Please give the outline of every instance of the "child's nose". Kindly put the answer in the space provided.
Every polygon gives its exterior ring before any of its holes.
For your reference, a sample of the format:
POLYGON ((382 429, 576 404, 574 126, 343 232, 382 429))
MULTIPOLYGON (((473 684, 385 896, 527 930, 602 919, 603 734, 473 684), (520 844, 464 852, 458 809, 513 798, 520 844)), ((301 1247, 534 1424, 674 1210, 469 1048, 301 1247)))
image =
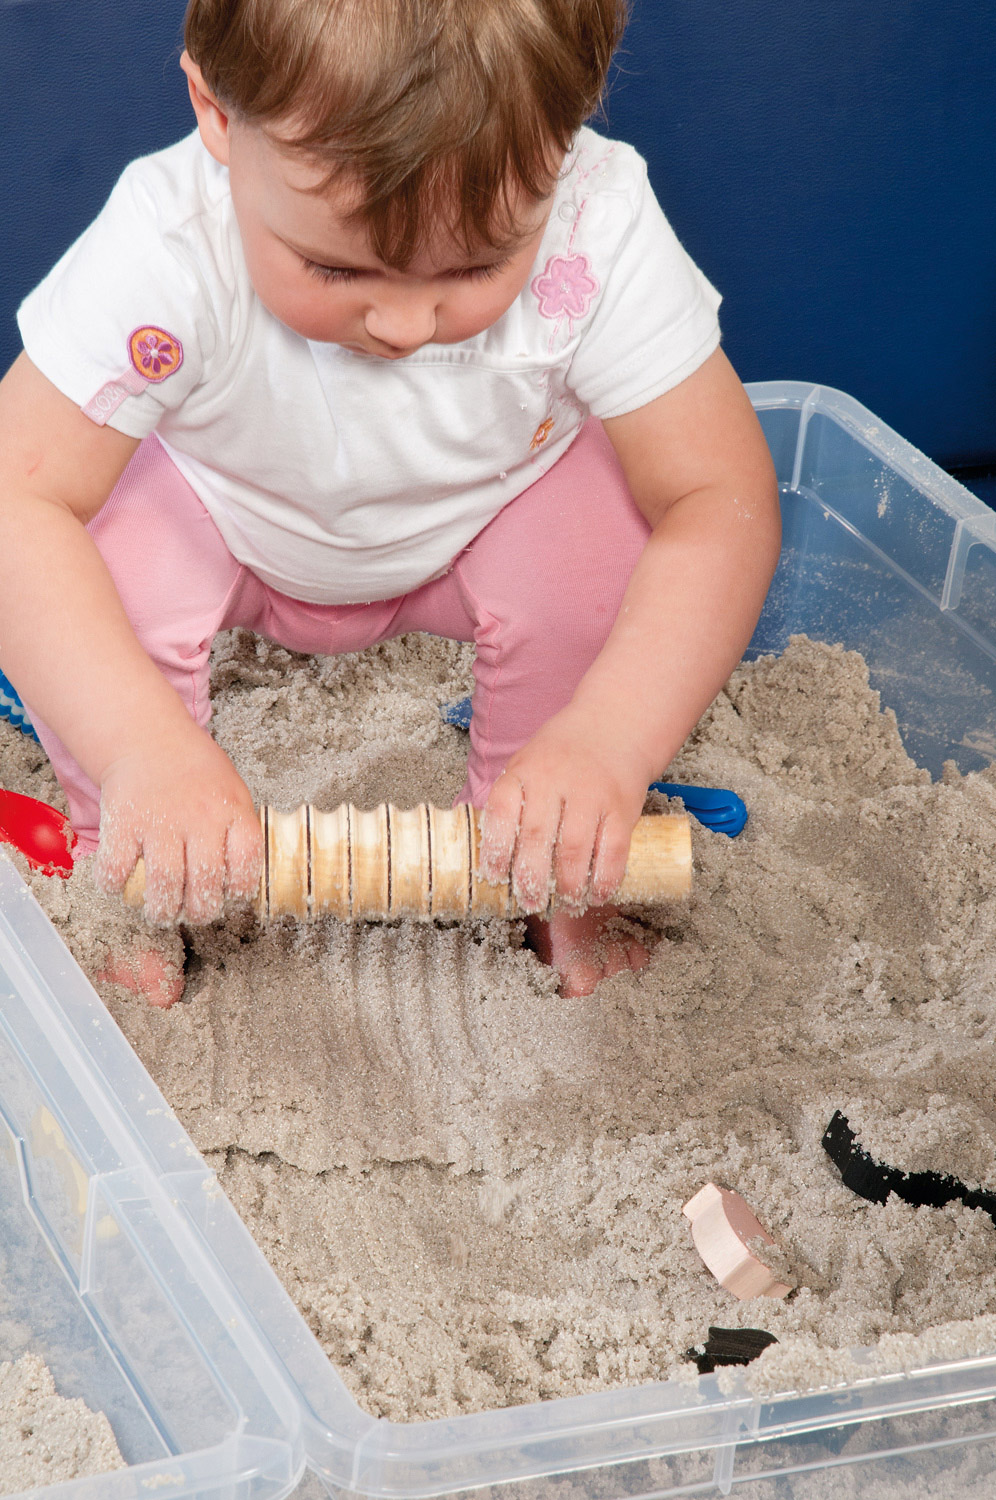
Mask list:
POLYGON ((366 331, 373 338, 397 351, 411 352, 432 339, 436 328, 436 301, 434 293, 429 289, 421 294, 408 290, 396 297, 381 298, 366 311, 365 322, 366 331))

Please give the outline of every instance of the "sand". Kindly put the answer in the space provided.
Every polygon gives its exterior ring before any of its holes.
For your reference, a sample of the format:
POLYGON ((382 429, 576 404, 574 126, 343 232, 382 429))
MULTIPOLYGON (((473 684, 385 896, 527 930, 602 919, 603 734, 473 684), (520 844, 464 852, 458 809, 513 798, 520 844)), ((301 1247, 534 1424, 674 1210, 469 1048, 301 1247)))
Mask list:
POLYGON ((13 1362, 0 1362, 0 1494, 55 1484, 68 1479, 102 1474, 124 1466, 106 1415, 89 1410, 82 1399, 66 1399, 57 1392, 51 1373, 37 1355, 25 1354, 13 1362))
MULTIPOLYGON (((97 986, 364 1409, 406 1421, 696 1373, 686 1356, 712 1325, 764 1327, 779 1339, 749 1369, 758 1391, 807 1387, 848 1377, 850 1345, 874 1345, 877 1369, 909 1369, 922 1359, 996 1349, 996 1227, 983 1211, 870 1204, 845 1189, 819 1142, 833 1111, 843 1110, 866 1148, 897 1167, 955 1173, 971 1185, 996 1188, 996 1121, 991 1088, 996 1050, 996 772, 933 782, 906 757, 892 713, 882 712, 860 656, 798 639, 783 656, 739 668, 669 770, 669 779, 733 787, 751 810, 747 830, 735 840, 694 827, 695 893, 687 904, 632 915, 657 941, 648 969, 605 981, 591 998, 560 999, 554 978, 523 945, 521 925, 303 927, 283 918, 261 931, 246 912, 208 929, 144 933, 188 970, 186 1002, 161 1013, 114 986, 97 986), (777 1242, 789 1297, 739 1302, 718 1286, 695 1253, 681 1205, 709 1179, 742 1193, 777 1242)), ((337 660, 304 659, 238 632, 219 640, 214 660, 215 730, 257 798, 277 805, 449 801, 462 783, 467 738, 439 721, 438 707, 470 685, 467 648, 417 636, 337 660)), ((33 887, 92 977, 135 919, 92 891, 85 862, 68 884, 35 877, 33 887)), ((21 736, 0 726, 0 784, 58 801, 44 758, 21 736)))

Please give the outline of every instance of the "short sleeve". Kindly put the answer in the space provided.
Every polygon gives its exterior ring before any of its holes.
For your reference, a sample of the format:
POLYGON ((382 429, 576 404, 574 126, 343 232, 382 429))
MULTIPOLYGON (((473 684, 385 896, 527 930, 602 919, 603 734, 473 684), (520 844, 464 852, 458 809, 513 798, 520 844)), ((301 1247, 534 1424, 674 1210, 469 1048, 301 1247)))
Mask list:
POLYGON ((585 211, 596 216, 584 235, 590 262, 601 283, 591 317, 580 336, 567 379, 576 396, 596 417, 609 418, 638 409, 691 375, 720 344, 718 313, 720 296, 680 244, 659 205, 648 180, 644 161, 629 147, 617 147, 616 182, 587 202, 585 211))
POLYGON ((178 408, 204 379, 218 346, 217 319, 198 241, 203 233, 182 197, 192 189, 184 177, 184 163, 190 160, 190 142, 179 147, 132 164, 123 174, 102 212, 19 307, 18 322, 26 355, 52 383, 94 419, 139 440, 156 428, 166 411, 178 408))

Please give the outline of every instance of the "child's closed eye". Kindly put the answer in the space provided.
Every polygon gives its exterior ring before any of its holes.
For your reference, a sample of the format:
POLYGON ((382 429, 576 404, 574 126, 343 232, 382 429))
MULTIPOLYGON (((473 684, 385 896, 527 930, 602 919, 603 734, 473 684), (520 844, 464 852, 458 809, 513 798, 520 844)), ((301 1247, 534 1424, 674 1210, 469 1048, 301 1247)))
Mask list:
POLYGON ((450 275, 459 280, 488 280, 493 279, 509 266, 509 257, 495 262, 464 268, 451 272, 450 275))
MULTIPOLYGON (((306 257, 302 257, 303 263, 308 272, 322 282, 336 284, 347 284, 354 281, 362 274, 368 274, 353 268, 331 266, 316 262, 306 257)), ((458 280, 490 280, 498 276, 509 264, 509 257, 495 262, 451 270, 446 273, 450 278, 458 280)))
POLYGON ((335 283, 342 284, 354 281, 359 273, 354 269, 324 265, 303 257, 303 263, 308 272, 319 280, 328 283, 335 283))

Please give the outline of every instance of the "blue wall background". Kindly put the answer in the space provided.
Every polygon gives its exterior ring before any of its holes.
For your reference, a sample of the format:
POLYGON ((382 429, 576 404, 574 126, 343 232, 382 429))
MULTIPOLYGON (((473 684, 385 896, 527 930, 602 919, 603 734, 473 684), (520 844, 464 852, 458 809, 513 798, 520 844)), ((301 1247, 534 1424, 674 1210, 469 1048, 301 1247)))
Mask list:
MULTIPOLYGON (((947 467, 996 461, 996 197, 993 162, 996 133, 996 0, 948 0, 940 7, 917 0, 763 0, 633 0, 633 18, 614 78, 606 128, 633 141, 648 158, 656 190, 681 237, 724 295, 725 347, 744 380, 801 378, 844 388, 947 467)), ((192 126, 179 56, 183 0, 0 0, 0 366, 17 354, 15 306, 99 208, 125 161, 174 140, 192 126)))

